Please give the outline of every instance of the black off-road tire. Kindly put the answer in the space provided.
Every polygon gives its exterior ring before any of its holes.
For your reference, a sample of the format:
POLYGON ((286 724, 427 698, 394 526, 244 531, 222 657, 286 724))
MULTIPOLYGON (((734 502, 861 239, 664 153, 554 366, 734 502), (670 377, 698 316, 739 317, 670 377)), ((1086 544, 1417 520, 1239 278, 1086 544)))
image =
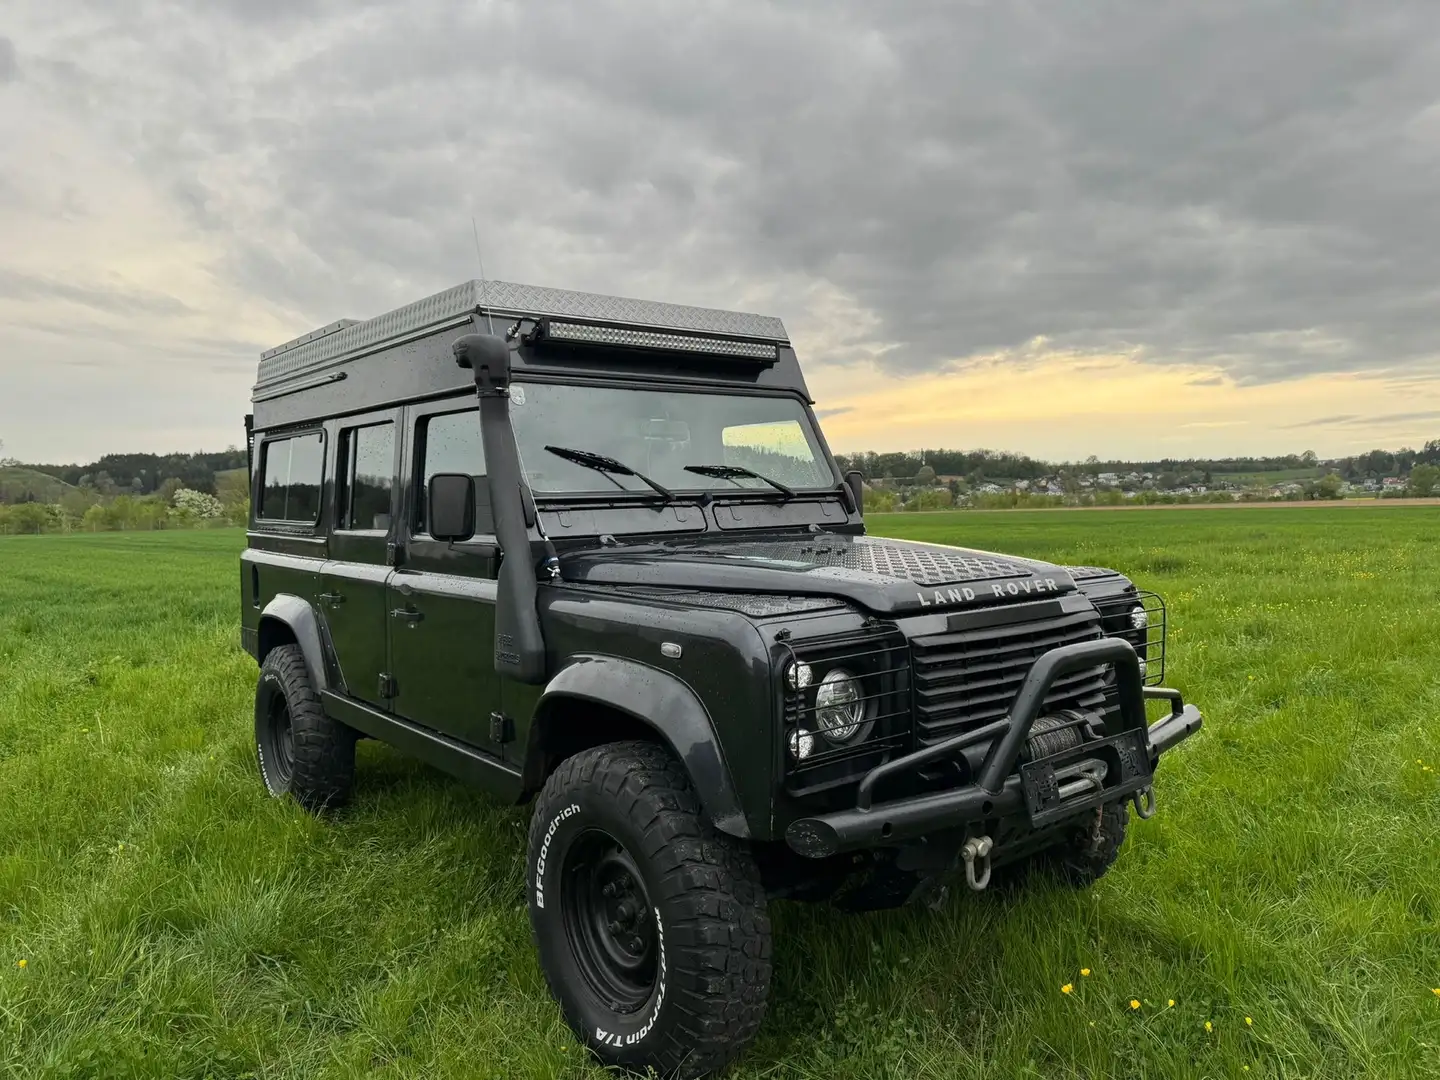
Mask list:
POLYGON ((1098 819, 1092 814, 1061 843, 1042 852, 1038 857, 1041 862, 1053 870, 1060 879, 1077 888, 1088 887, 1104 875, 1117 858, 1126 837, 1129 815, 1129 800, 1103 804, 1098 819))
POLYGON ((550 777, 536 803, 530 830, 527 882, 533 936, 546 979, 575 1035, 606 1065, 671 1077, 699 1077, 723 1069, 755 1036, 765 1012, 771 973, 771 939, 765 892, 753 859, 743 844, 715 829, 707 820, 682 766, 662 747, 646 742, 616 742, 569 757, 550 777))
POLYGON ((255 735, 260 772, 268 791, 275 797, 290 795, 311 812, 342 806, 348 799, 354 783, 356 731, 326 716, 298 645, 284 645, 270 650, 261 666, 255 705, 255 735))

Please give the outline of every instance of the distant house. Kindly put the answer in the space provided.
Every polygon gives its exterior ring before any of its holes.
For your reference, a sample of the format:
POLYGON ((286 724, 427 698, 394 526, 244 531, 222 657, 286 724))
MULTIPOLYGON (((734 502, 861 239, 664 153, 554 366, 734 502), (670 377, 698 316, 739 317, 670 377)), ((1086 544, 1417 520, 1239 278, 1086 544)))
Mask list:
POLYGON ((1397 477, 1385 477, 1382 482, 1384 492, 1404 489, 1407 485, 1406 479, 1397 477))

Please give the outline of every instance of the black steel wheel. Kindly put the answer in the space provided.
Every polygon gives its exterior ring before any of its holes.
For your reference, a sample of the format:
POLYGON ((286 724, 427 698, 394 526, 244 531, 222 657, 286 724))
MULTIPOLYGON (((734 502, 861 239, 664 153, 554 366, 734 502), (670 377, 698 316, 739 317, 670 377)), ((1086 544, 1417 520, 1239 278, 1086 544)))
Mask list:
POLYGON ((770 933, 765 893, 751 855, 743 844, 715 830, 700 806, 683 767, 662 747, 644 742, 618 742, 578 754, 559 765, 538 797, 530 831, 527 881, 532 928, 542 970, 573 1032, 606 1065, 671 1077, 699 1077, 723 1068, 754 1037, 765 1011, 770 975, 770 933))
POLYGON ((356 732, 326 715, 298 645, 284 645, 271 650, 262 663, 255 704, 255 734, 258 763, 267 790, 275 797, 290 795, 311 811, 342 805, 348 798, 354 778, 356 732))
POLYGON ((564 931, 580 972, 593 993, 619 1014, 632 1014, 649 1000, 656 988, 659 971, 656 922, 651 902, 638 866, 621 843, 599 829, 584 832, 568 849, 562 875, 565 884, 561 896, 564 931))

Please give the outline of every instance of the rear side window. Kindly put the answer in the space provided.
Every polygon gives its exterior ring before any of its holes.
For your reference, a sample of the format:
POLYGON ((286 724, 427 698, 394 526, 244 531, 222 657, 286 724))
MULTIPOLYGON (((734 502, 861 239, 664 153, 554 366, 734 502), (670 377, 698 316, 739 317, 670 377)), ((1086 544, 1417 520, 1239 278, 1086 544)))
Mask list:
POLYGON ((343 529, 386 531, 390 528, 394 469, 395 427, 392 422, 346 429, 341 435, 341 485, 339 527, 343 529))
POLYGON ((464 473, 482 481, 486 474, 478 411, 473 408, 463 412, 434 415, 421 420, 418 435, 422 453, 417 498, 417 528, 424 533, 429 533, 426 499, 430 478, 439 473, 464 473))
POLYGON ((323 433, 314 432, 289 437, 269 440, 263 446, 261 466, 264 480, 257 519, 313 524, 318 520, 323 476, 324 448, 323 433))

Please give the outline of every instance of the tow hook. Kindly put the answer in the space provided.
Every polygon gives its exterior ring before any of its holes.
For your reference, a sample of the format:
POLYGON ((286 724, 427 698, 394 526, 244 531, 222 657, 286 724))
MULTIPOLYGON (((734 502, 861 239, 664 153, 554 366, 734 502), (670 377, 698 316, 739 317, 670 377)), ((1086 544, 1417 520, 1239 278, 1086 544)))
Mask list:
POLYGON ((1153 817, 1156 811, 1156 801, 1153 786, 1146 786, 1133 793, 1132 798, 1137 816, 1143 820, 1153 817))
POLYGON ((994 845, 989 835, 969 838, 963 846, 961 854, 965 864, 965 873, 968 886, 975 892, 983 891, 987 886, 991 877, 990 853, 994 845))

